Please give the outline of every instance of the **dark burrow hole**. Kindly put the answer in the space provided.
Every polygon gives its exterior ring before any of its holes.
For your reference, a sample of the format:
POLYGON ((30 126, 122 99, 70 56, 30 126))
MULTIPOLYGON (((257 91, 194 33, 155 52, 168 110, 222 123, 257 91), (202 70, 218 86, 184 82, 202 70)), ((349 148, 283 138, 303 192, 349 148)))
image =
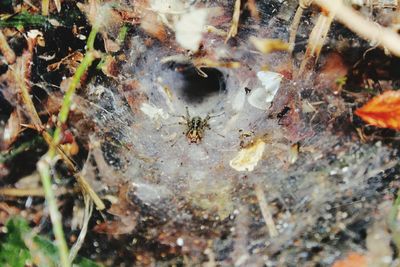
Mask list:
POLYGON ((196 68, 191 66, 183 69, 180 73, 182 76, 183 81, 183 85, 180 89, 180 92, 184 100, 190 103, 201 103, 207 98, 211 96, 220 94, 226 92, 226 85, 225 81, 224 76, 220 71, 214 68, 202 68, 201 71, 208 76, 206 77, 202 76, 196 68))

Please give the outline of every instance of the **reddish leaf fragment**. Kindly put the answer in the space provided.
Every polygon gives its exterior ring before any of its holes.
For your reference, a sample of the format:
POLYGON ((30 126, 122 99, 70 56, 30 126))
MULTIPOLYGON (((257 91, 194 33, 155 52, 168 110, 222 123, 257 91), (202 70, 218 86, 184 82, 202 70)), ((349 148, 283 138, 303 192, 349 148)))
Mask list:
POLYGON ((385 92, 382 94, 373 98, 367 103, 362 107, 356 110, 355 114, 362 118, 366 122, 370 124, 378 127, 395 129, 396 130, 400 130, 400 91, 394 91, 390 90, 385 92))
POLYGON ((367 261, 365 256, 357 253, 352 252, 354 253, 350 253, 345 259, 339 260, 334 263, 332 267, 366 267, 367 265, 367 261))

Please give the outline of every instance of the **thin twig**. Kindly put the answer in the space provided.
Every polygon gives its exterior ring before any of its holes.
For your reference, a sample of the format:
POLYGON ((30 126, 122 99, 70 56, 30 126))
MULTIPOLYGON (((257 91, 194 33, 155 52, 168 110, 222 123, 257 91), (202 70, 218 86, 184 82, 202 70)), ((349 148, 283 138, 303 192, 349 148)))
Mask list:
POLYGON ((299 0, 299 5, 294 16, 290 29, 289 43, 291 53, 293 50, 295 45, 295 41, 298 28, 303 12, 306 9, 312 4, 313 0, 299 0))
POLYGON ((300 5, 297 9, 293 19, 292 22, 290 29, 289 44, 289 50, 292 52, 294 48, 295 44, 296 37, 298 29, 300 22, 304 10, 300 5))
POLYGON ((275 225, 270 209, 265 198, 264 192, 261 186, 257 184, 256 184, 254 189, 255 191, 256 196, 259 203, 260 209, 264 219, 270 236, 274 237, 278 236, 278 232, 275 225))
POLYGON ((389 52, 396 56, 400 57, 400 36, 394 31, 390 29, 376 24, 364 18, 360 13, 345 5, 341 1, 325 0, 314 0, 314 2, 323 8, 327 11, 333 14, 337 20, 346 26, 361 37, 373 43, 378 43, 382 47, 386 48, 389 52))
POLYGON ((22 56, 20 62, 16 62, 21 64, 14 70, 13 74, 20 94, 25 107, 28 113, 32 123, 37 131, 41 132, 43 128, 42 123, 37 113, 30 95, 28 86, 26 82, 25 77, 29 76, 30 71, 27 67, 29 63, 32 59, 32 52, 25 51, 22 56))

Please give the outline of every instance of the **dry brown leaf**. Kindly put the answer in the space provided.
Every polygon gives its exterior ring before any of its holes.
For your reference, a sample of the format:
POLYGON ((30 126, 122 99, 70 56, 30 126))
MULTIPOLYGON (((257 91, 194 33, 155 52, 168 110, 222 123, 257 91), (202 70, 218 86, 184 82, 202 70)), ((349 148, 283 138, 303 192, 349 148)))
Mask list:
POLYGON ((158 20, 157 14, 153 12, 147 10, 143 10, 143 16, 141 17, 140 26, 148 35, 157 39, 162 42, 164 42, 167 38, 167 33, 164 26, 162 22, 158 20))
POLYGON ((336 53, 330 53, 326 58, 325 63, 321 70, 318 74, 315 84, 317 88, 325 89, 326 88, 332 88, 335 94, 339 93, 341 89, 341 85, 337 83, 338 79, 347 76, 348 68, 345 63, 343 58, 340 54, 336 53))
POLYGON ((113 36, 117 33, 119 29, 122 24, 122 19, 121 14, 114 10, 110 2, 102 2, 94 0, 89 0, 87 4, 77 3, 78 8, 84 13, 90 22, 93 27, 97 27, 101 33, 105 33, 109 34, 113 36))
POLYGON ((107 221, 96 226, 94 230, 101 233, 104 233, 115 236, 131 233, 136 227, 138 214, 134 206, 128 198, 129 186, 125 185, 120 185, 120 189, 117 202, 112 204, 108 212, 109 213, 115 215, 117 218, 113 221, 107 221))
POLYGON ((44 110, 43 112, 44 114, 41 113, 40 115, 48 115, 57 114, 59 111, 61 107, 63 99, 63 95, 61 93, 55 92, 53 93, 48 95, 48 96, 45 102, 44 103, 44 110))
POLYGON ((59 69, 61 65, 65 65, 67 67, 71 74, 75 73, 77 68, 81 62, 83 58, 84 57, 82 53, 78 51, 75 51, 62 59, 58 62, 48 65, 47 70, 50 71, 54 71, 59 69))
POLYGON ((395 129, 396 130, 400 130, 400 91, 394 91, 390 90, 385 92, 384 93, 373 98, 367 103, 362 107, 356 110, 355 114, 362 118, 366 122, 370 124, 378 127, 395 129))
POLYGON ((21 210, 19 208, 12 206, 11 206, 4 202, 0 202, 0 226, 4 226, 7 221, 11 216, 20 214, 21 210))
POLYGON ((109 52, 113 53, 118 52, 121 48, 121 47, 118 43, 118 42, 112 40, 107 38, 104 39, 105 48, 108 54, 109 52))
POLYGON ((260 19, 259 11, 256 2, 256 0, 247 0, 247 7, 250 13, 251 17, 257 21, 261 20, 260 19))
POLYGON ((107 55, 104 59, 103 63, 101 67, 102 72, 107 76, 113 78, 117 77, 118 73, 118 69, 117 62, 113 56, 109 55, 107 55))

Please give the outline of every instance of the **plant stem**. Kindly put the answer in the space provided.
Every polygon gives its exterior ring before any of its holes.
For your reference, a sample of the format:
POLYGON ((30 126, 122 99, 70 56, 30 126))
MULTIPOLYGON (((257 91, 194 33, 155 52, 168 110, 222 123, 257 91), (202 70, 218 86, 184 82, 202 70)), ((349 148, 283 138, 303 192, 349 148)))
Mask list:
POLYGON ((58 116, 58 125, 54 132, 53 137, 52 145, 50 149, 50 157, 54 157, 56 153, 56 147, 60 142, 62 137, 61 133, 62 129, 62 125, 66 123, 72 103, 72 100, 76 90, 76 88, 80 82, 81 78, 93 61, 95 59, 93 51, 88 51, 85 55, 81 63, 77 69, 75 75, 74 75, 65 95, 63 101, 61 109, 58 116))
POLYGON ((50 216, 52 221, 53 229, 60 255, 60 260, 61 266, 66 267, 71 266, 67 244, 64 238, 64 233, 62 228, 61 215, 58 210, 55 197, 51 185, 51 177, 50 172, 53 161, 57 153, 57 148, 62 138, 62 126, 66 123, 72 103, 73 97, 83 75, 90 66, 95 58, 93 47, 94 39, 97 33, 97 29, 93 28, 89 36, 87 45, 88 49, 81 63, 78 67, 66 92, 63 101, 58 117, 58 123, 53 135, 48 153, 42 157, 42 159, 38 162, 37 167, 40 174, 47 202, 49 206, 50 216))
POLYGON ((50 217, 52 222, 52 226, 56 241, 56 244, 59 251, 60 259, 60 265, 63 267, 70 267, 71 265, 68 258, 69 253, 67 244, 64 237, 64 233, 61 220, 61 215, 58 209, 51 182, 50 168, 49 155, 47 154, 37 163, 37 168, 40 175, 43 188, 45 193, 45 197, 49 208, 50 217))

